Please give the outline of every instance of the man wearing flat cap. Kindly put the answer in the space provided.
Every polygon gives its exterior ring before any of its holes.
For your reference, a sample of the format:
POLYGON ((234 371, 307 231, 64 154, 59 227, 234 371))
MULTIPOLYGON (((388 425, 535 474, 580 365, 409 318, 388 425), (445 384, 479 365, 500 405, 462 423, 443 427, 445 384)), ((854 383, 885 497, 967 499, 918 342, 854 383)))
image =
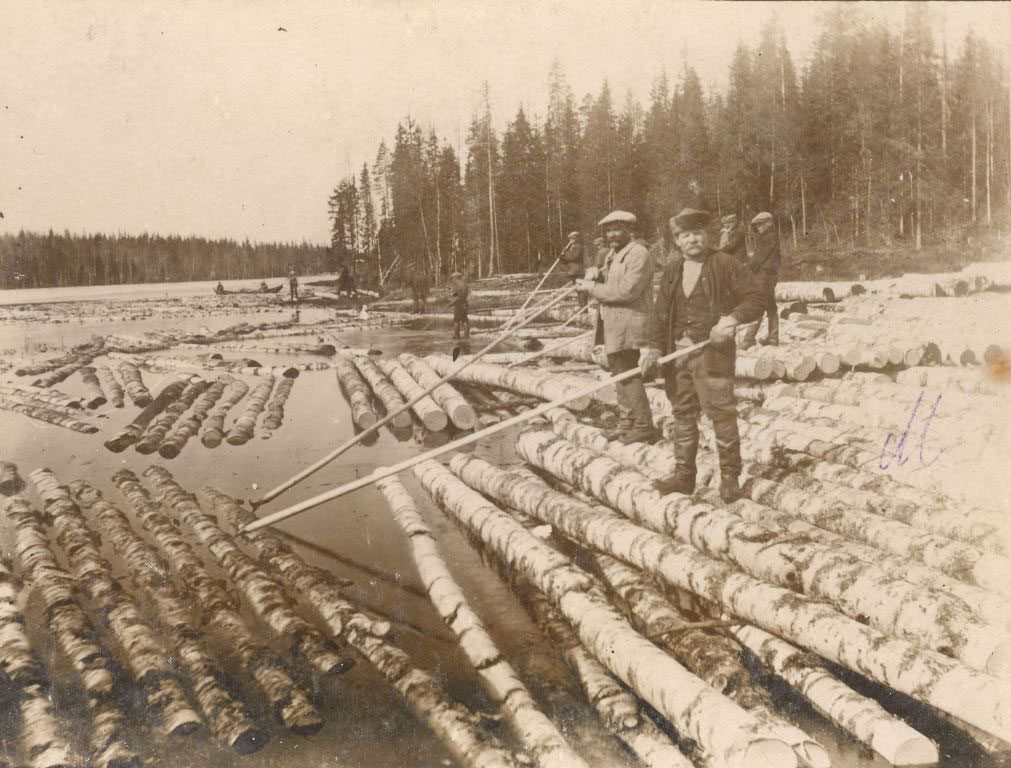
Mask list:
POLYGON ((751 272, 733 257, 710 246, 710 216, 707 212, 685 208, 671 220, 670 225, 680 252, 665 269, 650 324, 650 346, 654 348, 644 355, 643 375, 650 378, 661 354, 688 347, 709 340, 709 346, 664 366, 665 387, 674 415, 674 449, 676 464, 673 474, 654 484, 661 493, 693 494, 695 486, 700 414, 704 410, 713 423, 721 473, 720 496, 728 504, 740 496, 738 480, 741 469, 740 442, 734 393, 735 357, 735 326, 757 318, 762 306, 760 290, 751 272))
MULTIPOLYGON (((649 322, 653 301, 653 262, 650 253, 642 244, 632 240, 631 234, 636 224, 636 216, 624 211, 613 211, 598 223, 610 248, 604 262, 602 283, 591 279, 576 280, 577 289, 600 303, 596 329, 596 343, 603 342, 611 374, 617 374, 632 370, 640 366, 643 349, 649 345, 649 322)), ((606 433, 609 439, 618 439, 625 443, 654 441, 657 437, 642 377, 636 376, 616 384, 619 418, 617 428, 606 433)))
POLYGON ((580 233, 576 231, 568 233, 568 241, 566 245, 563 249, 560 258, 560 272, 565 275, 570 279, 574 280, 583 276, 584 270, 584 263, 583 246, 580 240, 580 233))
POLYGON ((779 320, 775 297, 775 290, 778 278, 781 256, 779 239, 772 214, 768 212, 760 212, 750 221, 755 235, 755 250, 750 259, 749 266, 760 286, 763 298, 763 311, 757 323, 748 330, 742 340, 742 349, 746 349, 755 345, 757 332, 761 323, 762 314, 768 316, 768 335, 758 342, 764 345, 778 346, 779 320))
POLYGON ((718 249, 723 252, 729 254, 742 263, 746 263, 748 259, 744 226, 740 224, 737 214, 732 213, 721 217, 721 231, 718 249))

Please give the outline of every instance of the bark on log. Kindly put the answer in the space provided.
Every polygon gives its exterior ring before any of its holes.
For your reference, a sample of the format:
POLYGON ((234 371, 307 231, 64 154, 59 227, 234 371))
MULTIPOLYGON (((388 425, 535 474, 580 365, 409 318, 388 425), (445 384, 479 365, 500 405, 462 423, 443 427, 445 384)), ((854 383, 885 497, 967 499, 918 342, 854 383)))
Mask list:
POLYGON ((221 397, 231 377, 226 375, 212 382, 200 396, 196 398, 190 413, 177 424, 172 432, 162 442, 158 449, 160 455, 164 458, 171 459, 176 457, 191 437, 195 435, 206 418, 210 410, 221 397))
POLYGON ((123 387, 127 395, 133 404, 140 408, 144 408, 152 402, 152 395, 144 383, 140 372, 136 365, 127 361, 121 361, 118 367, 118 371, 123 381, 123 387))
POLYGON ((207 548, 244 594, 251 608, 277 635, 289 644, 293 655, 304 660, 316 670, 326 675, 343 673, 352 668, 355 661, 341 656, 339 648, 299 615, 293 601, 278 582, 264 573, 255 562, 239 548, 210 515, 203 511, 194 497, 181 488, 164 468, 154 465, 143 472, 159 495, 161 504, 172 511, 181 524, 207 548))
MULTIPOLYGON (((387 415, 402 410, 406 403, 395 386, 389 380, 374 360, 369 357, 357 355, 353 357, 353 362, 359 372, 369 385, 374 395, 382 404, 387 415)), ((393 428, 402 429, 410 427, 412 419, 409 411, 404 410, 390 422, 393 428)))
POLYGON ((752 578, 730 565, 705 556, 694 549, 634 524, 616 514, 607 516, 599 509, 566 497, 564 504, 514 473, 501 472, 480 460, 458 454, 450 463, 451 469, 462 476, 468 484, 480 485, 483 480, 494 481, 480 488, 494 498, 508 499, 510 504, 563 531, 567 536, 660 578, 670 584, 723 607, 728 613, 891 687, 959 717, 996 736, 1006 739, 1011 732, 1011 683, 982 674, 943 655, 884 634, 845 617, 826 604, 752 578))
POLYGON ((265 644, 259 641, 241 614, 234 594, 207 570, 202 559, 182 536, 174 522, 152 500, 133 473, 124 469, 114 474, 112 480, 128 501, 144 529, 148 531, 164 555, 174 577, 184 592, 192 597, 206 624, 230 639, 241 666, 264 694, 278 720, 293 732, 308 735, 318 732, 324 724, 321 717, 309 698, 294 681, 283 660, 265 644))
POLYGON ((62 427, 85 434, 93 434, 99 431, 98 427, 88 422, 79 419, 71 413, 61 412, 36 401, 25 401, 10 395, 0 395, 0 409, 7 410, 21 414, 29 418, 62 427))
POLYGON ((584 643, 604 665, 676 726, 682 734, 693 739, 716 760, 729 767, 764 765, 790 766, 798 764, 793 749, 751 715, 716 692, 635 631, 610 604, 592 578, 548 546, 437 463, 427 460, 413 470, 432 496, 504 560, 544 591, 571 623, 584 643))
POLYGON ((85 396, 85 404, 90 409, 94 409, 102 405, 106 404, 108 400, 96 375, 96 368, 89 366, 84 366, 78 369, 82 379, 86 393, 85 396))
POLYGON ((98 528, 127 566, 131 580, 137 592, 146 595, 152 606, 151 612, 164 632, 201 711, 214 736, 240 754, 250 754, 260 750, 269 740, 269 734, 254 723, 245 705, 228 691, 230 686, 223 671, 207 649, 202 630, 187 605, 165 577, 170 569, 158 552, 133 531, 126 517, 119 509, 103 499, 99 491, 83 480, 76 480, 69 486, 79 504, 94 516, 98 528))
POLYGON ((282 377, 277 383, 270 401, 267 406, 261 425, 263 432, 262 436, 265 440, 270 437, 272 432, 280 428, 284 418, 284 406, 291 393, 295 379, 282 377))
POLYGON ((97 612, 103 616, 104 625, 121 646, 126 666, 144 692, 149 710, 166 734, 181 734, 191 732, 200 725, 200 716, 191 708, 171 661, 160 644, 157 635, 141 617, 133 602, 113 577, 109 564, 101 555, 91 533, 84 524, 83 516, 66 487, 61 485, 49 470, 41 469, 32 472, 29 477, 45 504, 45 510, 55 528, 57 541, 64 552, 79 587, 97 612))
MULTIPOLYGON (((255 550, 259 560, 279 574, 290 592, 304 594, 320 614, 331 632, 342 637, 371 663, 401 695, 416 718, 426 724, 463 765, 484 768, 516 768, 516 760, 494 737, 479 730, 477 719, 464 707, 452 699, 427 671, 417 668, 407 654, 384 638, 390 631, 389 623, 371 618, 340 596, 332 574, 309 565, 284 542, 266 528, 241 535, 255 550)), ((202 491, 212 501, 219 516, 226 515, 237 529, 254 519, 251 513, 232 499, 211 488, 202 491)))
POLYGON ((29 399, 38 401, 47 405, 70 410, 82 410, 82 397, 73 397, 54 389, 46 389, 35 387, 25 384, 16 384, 0 383, 0 393, 15 396, 19 399, 29 399))
POLYGON ((337 378, 351 409, 353 422, 359 429, 366 430, 373 426, 379 419, 373 407, 370 395, 370 390, 366 382, 358 372, 351 360, 342 353, 334 357, 334 367, 337 378))
POLYGON ((124 392, 122 387, 117 380, 112 370, 104 365, 96 369, 97 376, 103 388, 108 394, 109 402, 116 408, 120 408, 124 407, 124 392))
POLYGON ((181 380, 175 380, 166 385, 159 393, 155 399, 150 401, 131 422, 103 444, 109 450, 117 453, 121 452, 138 440, 150 422, 163 411, 182 394, 186 387, 186 382, 181 380))
POLYGON ((474 612, 443 559, 431 530, 416 508, 413 498, 397 477, 381 480, 377 486, 386 498, 395 521, 404 532, 418 573, 436 611, 458 639, 461 648, 473 666, 487 694, 501 709, 519 740, 532 755, 538 765, 547 768, 577 768, 587 765, 571 748, 550 719, 543 713, 510 663, 502 656, 479 616, 474 612))
MULTIPOLYGON (((518 369, 478 362, 471 364, 459 374, 461 382, 489 387, 495 387, 528 396, 550 401, 564 397, 585 386, 585 381, 571 377, 554 375, 527 369, 518 369)), ((451 375, 459 366, 459 361, 453 361, 446 357, 433 355, 426 358, 425 362, 440 376, 451 375)), ((592 397, 587 396, 573 401, 566 407, 575 410, 583 410, 589 406, 592 397)))
POLYGON ((67 379, 83 366, 89 366, 93 359, 92 355, 81 355, 73 362, 48 373, 33 382, 33 386, 48 388, 67 379))
POLYGON ((224 420, 229 411, 245 396, 249 389, 248 385, 240 379, 229 378, 224 391, 220 398, 210 411, 207 417, 201 437, 202 444, 210 449, 219 446, 224 436, 224 420))
POLYGON ((79 761, 73 757, 71 751, 61 735, 63 729, 54 714, 49 692, 42 685, 32 684, 22 688, 18 706, 21 724, 21 739, 24 753, 29 756, 29 768, 73 768, 79 761))
POLYGON ((735 369, 735 375, 740 378, 748 378, 760 381, 766 381, 771 378, 773 371, 772 361, 768 357, 756 355, 751 355, 740 353, 736 356, 735 369))
POLYGON ((826 600, 856 621, 868 622, 885 633, 901 637, 962 660, 971 667, 1005 676, 1011 663, 1011 644, 1004 637, 1004 630, 978 620, 961 600, 939 590, 918 586, 896 577, 839 545, 827 545, 804 533, 784 533, 778 526, 745 520, 733 512, 677 494, 661 497, 645 476, 610 457, 576 445, 546 430, 523 432, 516 441, 516 450, 527 462, 588 493, 629 517, 636 523, 689 544, 705 554, 734 564, 755 578, 826 600))
MULTIPOLYGON (((380 368, 388 377, 403 397, 406 402, 412 400, 424 391, 398 360, 379 361, 380 368)), ((448 424, 448 415, 439 407, 431 396, 425 396, 412 406, 413 412, 422 423, 426 429, 432 432, 439 432, 445 429, 448 424)))
MULTIPOLYGON (((435 387, 431 394, 432 398, 447 415, 456 428, 462 430, 468 430, 473 429, 477 422, 477 415, 474 409, 450 383, 442 383, 435 387)), ((410 354, 404 353, 398 359, 424 391, 437 384, 441 377, 430 366, 428 362, 410 354)))
POLYGON ((22 572, 41 599, 45 619, 55 639, 57 646, 70 663, 87 697, 89 714, 92 724, 89 736, 91 751, 91 764, 100 768, 134 768, 140 765, 140 757, 130 748, 127 736, 127 716, 118 703, 112 658, 99 642, 94 626, 78 602, 74 583, 70 576, 57 562, 46 535, 41 515, 22 499, 11 499, 5 510, 6 517, 14 523, 14 550, 22 572))
POLYGON ((19 473, 16 464, 4 461, 0 463, 0 494, 7 496, 13 496, 22 492, 25 488, 25 484, 19 473))
POLYGON ((189 383, 178 399, 168 405, 164 411, 155 418, 135 445, 135 450, 142 454, 149 454, 155 452, 160 446, 167 433, 178 420, 189 408, 197 398, 210 386, 209 382, 199 379, 189 383))
POLYGON ((275 378, 270 378, 256 384, 247 397, 244 408, 232 424, 228 432, 226 440, 231 445, 237 446, 244 444, 254 437, 256 422, 265 407, 275 382, 275 378))

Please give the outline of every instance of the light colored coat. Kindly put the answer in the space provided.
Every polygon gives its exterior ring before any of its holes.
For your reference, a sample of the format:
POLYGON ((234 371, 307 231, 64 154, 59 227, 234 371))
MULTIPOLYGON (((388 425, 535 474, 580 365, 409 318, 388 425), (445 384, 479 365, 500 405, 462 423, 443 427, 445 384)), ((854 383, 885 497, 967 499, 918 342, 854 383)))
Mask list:
POLYGON ((650 340, 649 321, 653 306, 653 284, 654 266, 651 253, 640 243, 633 240, 618 251, 611 250, 605 261, 606 282, 592 285, 590 296, 601 303, 596 332, 598 344, 602 339, 606 353, 610 354, 630 349, 637 349, 648 345, 650 340))

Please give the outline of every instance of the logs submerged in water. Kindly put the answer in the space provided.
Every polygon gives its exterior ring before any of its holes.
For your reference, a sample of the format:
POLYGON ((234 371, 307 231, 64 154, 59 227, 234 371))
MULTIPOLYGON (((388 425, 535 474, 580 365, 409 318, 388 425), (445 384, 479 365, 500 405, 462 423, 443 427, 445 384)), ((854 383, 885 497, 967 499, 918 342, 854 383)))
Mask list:
POLYGON ((229 378, 223 393, 220 398, 210 411, 207 417, 201 437, 202 443, 205 447, 214 448, 219 445, 224 437, 224 420, 227 414, 246 394, 249 388, 247 384, 239 379, 229 378))
POLYGON ((368 385, 349 358, 341 352, 334 357, 334 367, 337 378, 351 409, 353 422, 359 429, 366 430, 376 424, 379 418, 373 408, 368 385))
POLYGON ((293 680, 283 660, 267 646, 257 640, 247 622, 240 613, 236 597, 226 589, 220 580, 211 575, 203 561, 182 536, 174 522, 151 499, 130 470, 119 470, 111 479, 127 499, 142 525, 150 534, 164 555, 173 575, 185 593, 192 597, 206 624, 229 638, 241 666, 264 693, 277 719, 296 734, 308 735, 318 732, 324 723, 310 700, 293 680))
POLYGON ((108 450, 119 453, 134 443, 140 438, 148 424, 183 393, 186 387, 186 382, 181 380, 175 380, 166 385, 154 400, 150 401, 133 420, 103 444, 108 450))
POLYGON ((189 383, 177 400, 169 404, 163 412, 157 416, 135 445, 135 450, 142 454, 150 454, 158 449, 168 431, 203 391, 210 386, 209 382, 198 379, 189 383))
POLYGON ((262 423, 263 433, 262 437, 267 440, 273 432, 281 426, 284 416, 284 406, 291 393, 295 379, 282 377, 277 383, 270 401, 267 406, 262 423))
POLYGON ((404 409, 406 402, 401 396, 398 390, 389 380, 374 360, 366 356, 355 355, 353 359, 354 364, 359 372, 370 386, 374 394, 382 404, 387 414, 400 411, 399 415, 394 418, 391 423, 392 427, 401 429, 411 427, 412 419, 409 411, 404 409))
POLYGON ((446 414, 457 429, 466 430, 473 429, 477 422, 477 415, 474 409, 450 383, 438 383, 441 377, 423 360, 413 355, 405 353, 399 356, 399 361, 407 370, 424 391, 434 387, 431 393, 432 398, 446 414))
MULTIPOLYGON (((389 360, 378 363, 381 369, 396 387, 406 402, 412 400, 421 395, 424 390, 414 379, 398 360, 389 360)), ((431 396, 426 395, 412 406, 412 410, 428 431, 439 432, 445 429, 448 424, 448 417, 431 396)))
POLYGON ((152 397, 150 392, 143 382, 139 369, 132 362, 122 361, 118 367, 118 371, 123 381, 123 388, 133 404, 141 409, 152 403, 152 397))
POLYGON ((228 432, 227 441, 230 445, 242 445, 249 441, 254 435, 256 421, 265 407, 275 381, 272 377, 256 384, 246 400, 245 408, 235 420, 228 432))

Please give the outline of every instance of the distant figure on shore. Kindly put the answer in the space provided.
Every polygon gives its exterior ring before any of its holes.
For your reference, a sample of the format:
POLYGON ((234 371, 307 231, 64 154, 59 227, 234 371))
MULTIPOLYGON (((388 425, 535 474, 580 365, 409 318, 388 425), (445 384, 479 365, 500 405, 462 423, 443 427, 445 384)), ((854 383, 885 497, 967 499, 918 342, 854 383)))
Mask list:
POLYGON ((721 217, 721 232, 718 250, 729 254, 742 263, 747 263, 747 251, 744 226, 740 223, 737 214, 732 213, 721 217))
POLYGON ((261 281, 259 288, 260 292, 264 292, 264 293, 269 291, 269 287, 265 281, 261 281))
POLYGON ((348 298, 352 298, 355 292, 355 284, 354 277, 351 275, 346 266, 341 268, 337 283, 337 296, 340 297, 343 292, 347 294, 348 298))
POLYGON ((412 308, 414 314, 426 314, 426 304, 430 287, 428 277, 422 267, 415 267, 408 275, 407 280, 412 296, 412 308))
POLYGON ((454 325, 453 334, 453 339, 469 339, 469 332, 468 303, 469 289, 463 274, 455 271, 450 277, 451 303, 453 310, 453 321, 454 325))
MULTIPOLYGON (((755 250, 750 259, 749 266, 761 287, 764 303, 763 312, 768 318, 768 334, 758 342, 763 345, 777 346, 779 342, 779 319, 775 297, 775 290, 778 278, 781 256, 779 239, 772 214, 768 212, 761 212, 754 217, 751 224, 755 232, 755 250)), ((755 345, 756 338, 762 317, 761 314, 757 323, 749 328, 742 340, 741 348, 746 349, 755 345)))
POLYGON ((290 300, 297 302, 298 300, 298 279, 294 270, 295 269, 290 269, 288 279, 290 291, 290 300))
POLYGON ((224 295, 225 291, 223 284, 219 281, 214 289, 215 293, 219 295, 224 295))
POLYGON ((568 234, 568 241, 560 256, 559 269, 560 273, 567 276, 571 280, 575 280, 583 276, 584 268, 584 251, 582 243, 580 241, 580 234, 577 230, 568 234))

